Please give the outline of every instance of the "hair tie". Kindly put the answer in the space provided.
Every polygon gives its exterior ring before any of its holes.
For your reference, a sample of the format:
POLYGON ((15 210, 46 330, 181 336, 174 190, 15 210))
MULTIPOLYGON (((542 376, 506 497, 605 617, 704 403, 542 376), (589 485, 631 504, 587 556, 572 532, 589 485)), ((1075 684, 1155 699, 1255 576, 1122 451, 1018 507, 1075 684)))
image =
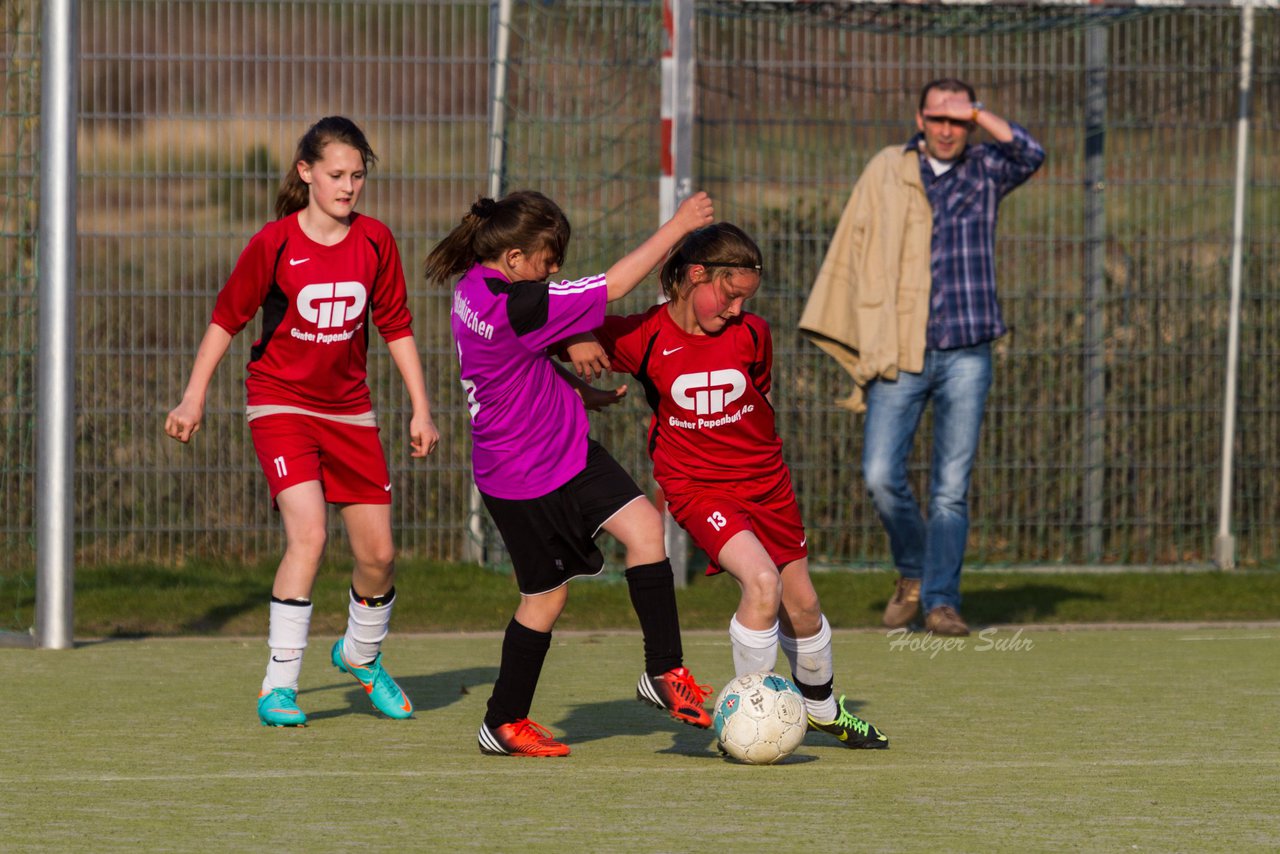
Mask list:
POLYGON ((497 203, 491 198, 482 197, 471 206, 471 214, 482 219, 487 219, 496 211, 497 203))

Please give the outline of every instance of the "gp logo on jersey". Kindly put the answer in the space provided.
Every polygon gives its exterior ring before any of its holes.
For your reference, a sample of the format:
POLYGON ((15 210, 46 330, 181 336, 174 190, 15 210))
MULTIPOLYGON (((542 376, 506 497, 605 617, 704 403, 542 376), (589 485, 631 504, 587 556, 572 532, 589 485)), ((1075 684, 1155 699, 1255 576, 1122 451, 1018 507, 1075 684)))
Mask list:
POLYGON ((683 374, 674 381, 671 390, 672 399, 678 405, 699 415, 707 415, 723 412, 726 406, 744 395, 747 384, 745 376, 735 368, 714 371, 683 374))
POLYGON ((341 328, 349 321, 358 317, 363 313, 367 299, 365 287, 360 282, 314 283, 301 288, 296 299, 298 312, 304 319, 315 324, 320 329, 330 329, 341 328))

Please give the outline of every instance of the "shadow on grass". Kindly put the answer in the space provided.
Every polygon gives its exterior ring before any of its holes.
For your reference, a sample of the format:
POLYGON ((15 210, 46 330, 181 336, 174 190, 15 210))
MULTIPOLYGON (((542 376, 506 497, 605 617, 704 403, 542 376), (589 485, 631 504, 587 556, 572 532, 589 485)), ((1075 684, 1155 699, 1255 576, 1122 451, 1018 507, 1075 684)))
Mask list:
MULTIPOLYGON (((1108 597, 1100 592, 1075 589, 1059 585, 1038 583, 1021 583, 1014 586, 966 590, 962 581, 963 602, 960 610, 967 622, 977 626, 996 623, 1026 623, 1050 620, 1057 616, 1062 604, 1073 601, 1102 602, 1108 597)), ((879 614, 887 604, 888 598, 870 603, 869 610, 879 614)), ((922 613, 916 622, 923 624, 922 613)))
POLYGON ((967 618, 979 624, 994 623, 1015 623, 1036 622, 1057 616, 1061 605, 1067 602, 1078 600, 1097 602, 1105 600, 1107 596, 1098 592, 1073 589, 1058 585, 1033 583, 1000 589, 979 589, 965 594, 962 612, 967 618))
MULTIPOLYGON (((621 735, 655 736, 655 749, 656 754, 677 755, 696 759, 739 764, 719 753, 714 730, 698 728, 678 722, 661 710, 638 701, 614 700, 579 705, 556 723, 557 730, 563 733, 563 740, 572 747, 621 735), (665 742, 665 748, 656 746, 665 742)), ((820 757, 807 754, 803 743, 799 750, 778 764, 800 764, 817 761, 820 757)))
MULTIPOLYGON (((396 681, 413 703, 415 715, 419 715, 449 706, 479 687, 487 693, 488 687, 497 679, 498 667, 492 666, 466 668, 418 676, 396 677, 396 681)), ((352 680, 344 694, 348 707, 307 714, 309 720, 320 720, 354 714, 381 715, 372 706, 365 692, 352 680)), ((333 690, 334 685, 326 685, 300 691, 301 694, 333 690)), ((332 674, 341 679, 350 679, 336 670, 332 674)))
POLYGON ((181 631, 185 633, 204 634, 217 633, 223 630, 232 620, 255 609, 262 610, 264 602, 270 601, 271 585, 266 583, 259 587, 245 590, 236 601, 219 603, 208 608, 204 613, 189 619, 182 624, 181 631))
POLYGON ((654 752, 720 759, 714 744, 714 732, 679 723, 662 710, 636 700, 612 700, 578 705, 556 723, 556 727, 564 734, 565 741, 571 745, 588 743, 621 735, 656 736, 668 745, 654 752))
POLYGON ((143 638, 158 635, 189 634, 218 634, 238 617, 255 610, 263 610, 270 597, 274 568, 214 563, 195 563, 181 567, 151 564, 131 565, 109 565, 78 572, 75 582, 77 630, 119 639, 143 638))

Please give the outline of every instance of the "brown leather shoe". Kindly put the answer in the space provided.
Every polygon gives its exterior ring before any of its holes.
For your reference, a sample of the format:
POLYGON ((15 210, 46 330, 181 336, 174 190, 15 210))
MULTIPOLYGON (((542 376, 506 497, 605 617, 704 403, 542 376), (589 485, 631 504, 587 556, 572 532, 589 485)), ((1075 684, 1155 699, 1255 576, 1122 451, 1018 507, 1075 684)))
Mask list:
POLYGON ((900 577, 896 583, 895 593, 889 601, 885 609, 883 617, 883 624, 889 628, 898 628, 905 627, 918 616, 920 605, 920 599, 921 579, 900 577))
POLYGON ((969 628, 955 608, 945 605, 931 609, 925 618, 925 626, 926 630, 940 636, 957 637, 967 636, 971 633, 969 628))

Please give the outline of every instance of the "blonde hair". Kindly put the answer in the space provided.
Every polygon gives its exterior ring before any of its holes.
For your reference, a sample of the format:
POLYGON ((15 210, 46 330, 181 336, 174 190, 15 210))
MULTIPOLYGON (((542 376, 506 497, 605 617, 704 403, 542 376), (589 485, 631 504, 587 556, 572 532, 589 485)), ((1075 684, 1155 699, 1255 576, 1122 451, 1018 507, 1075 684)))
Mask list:
POLYGON ((762 254, 754 240, 741 229, 729 222, 718 222, 690 233, 676 246, 661 268, 660 281, 664 292, 670 300, 677 300, 681 295, 681 287, 687 283, 689 267, 696 265, 723 268, 738 267, 759 269, 762 264, 762 254))
POLYGON ((276 218, 283 218, 296 211, 306 208, 309 202, 309 187, 298 174, 297 163, 302 162, 312 165, 322 159, 324 148, 334 142, 346 144, 360 152, 365 169, 370 167, 378 160, 361 129, 351 120, 341 116, 330 116, 321 119, 311 126, 298 141, 293 159, 290 163, 279 188, 275 205, 276 218))

